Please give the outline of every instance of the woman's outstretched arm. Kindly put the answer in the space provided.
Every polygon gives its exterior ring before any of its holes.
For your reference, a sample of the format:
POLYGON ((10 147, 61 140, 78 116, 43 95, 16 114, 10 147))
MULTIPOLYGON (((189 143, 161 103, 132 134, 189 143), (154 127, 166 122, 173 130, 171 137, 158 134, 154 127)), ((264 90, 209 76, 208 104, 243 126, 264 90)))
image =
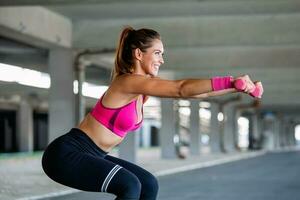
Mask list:
MULTIPOLYGON (((237 92, 237 90, 233 88, 233 86, 222 88, 222 84, 218 85, 218 87, 216 90, 216 83, 214 86, 212 79, 193 79, 171 80, 161 79, 157 77, 153 78, 141 75, 122 75, 115 80, 113 84, 118 86, 118 90, 123 93, 142 94, 149 96, 163 97, 174 98, 202 98, 222 95, 230 93, 237 92)), ((244 91, 247 92, 250 88, 255 86, 247 75, 249 83, 244 91)), ((226 83, 228 85, 233 85, 232 82, 236 79, 230 79, 230 82, 226 83)))
POLYGON ((234 88, 229 88, 231 89, 226 89, 217 91, 213 91, 206 93, 201 94, 190 97, 191 98, 200 99, 212 97, 225 95, 227 94, 239 92, 234 88))

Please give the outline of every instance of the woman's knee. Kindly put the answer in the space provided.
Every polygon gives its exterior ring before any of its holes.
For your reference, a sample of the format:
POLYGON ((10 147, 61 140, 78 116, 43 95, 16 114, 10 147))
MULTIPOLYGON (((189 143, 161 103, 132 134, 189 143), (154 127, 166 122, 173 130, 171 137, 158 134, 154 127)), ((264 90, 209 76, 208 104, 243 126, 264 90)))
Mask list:
POLYGON ((122 169, 118 171, 118 175, 111 181, 111 184, 108 190, 108 192, 112 193, 119 197, 121 199, 136 199, 138 200, 141 194, 142 185, 138 178, 133 174, 123 169, 122 169))
POLYGON ((132 177, 132 178, 127 180, 126 183, 123 188, 123 196, 133 197, 137 197, 137 199, 138 199, 141 193, 142 186, 140 182, 137 177, 132 177))
POLYGON ((159 186, 157 178, 150 173, 145 176, 141 182, 142 183, 141 198, 139 199, 156 199, 157 194, 158 192, 159 186))

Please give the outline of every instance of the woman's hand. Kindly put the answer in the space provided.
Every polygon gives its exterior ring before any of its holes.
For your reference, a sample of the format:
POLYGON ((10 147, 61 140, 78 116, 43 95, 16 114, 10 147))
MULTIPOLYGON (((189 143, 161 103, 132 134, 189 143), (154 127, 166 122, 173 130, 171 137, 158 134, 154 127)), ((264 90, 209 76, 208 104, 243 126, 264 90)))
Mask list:
POLYGON ((246 93, 250 93, 254 91, 255 89, 255 85, 252 81, 248 75, 244 75, 239 77, 238 77, 234 79, 234 85, 237 90, 242 91, 246 93))
POLYGON ((234 87, 239 91, 241 91, 247 93, 252 96, 257 98, 261 98, 261 97, 263 93, 263 89, 262 84, 261 82, 257 82, 253 83, 253 82, 248 75, 243 75, 245 76, 238 77, 235 79, 234 80, 234 87))

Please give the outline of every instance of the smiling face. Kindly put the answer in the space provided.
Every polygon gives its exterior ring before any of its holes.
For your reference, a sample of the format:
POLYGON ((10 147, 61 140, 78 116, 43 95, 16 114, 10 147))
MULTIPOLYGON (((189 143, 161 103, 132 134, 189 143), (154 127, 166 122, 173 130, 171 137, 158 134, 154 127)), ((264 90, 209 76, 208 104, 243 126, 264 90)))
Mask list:
POLYGON ((157 39, 154 39, 152 43, 152 46, 145 50, 147 51, 141 53, 140 61, 141 67, 145 74, 147 74, 153 77, 157 76, 160 67, 164 62, 163 56, 164 52, 163 44, 161 40, 157 39))

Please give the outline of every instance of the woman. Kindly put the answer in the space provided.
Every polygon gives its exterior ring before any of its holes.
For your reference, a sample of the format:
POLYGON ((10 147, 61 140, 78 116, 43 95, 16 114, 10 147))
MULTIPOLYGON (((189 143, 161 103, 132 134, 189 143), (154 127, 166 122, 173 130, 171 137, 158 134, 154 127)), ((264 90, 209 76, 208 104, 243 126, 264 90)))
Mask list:
MULTIPOLYGON (((76 129, 74 128, 64 135, 54 140, 47 148, 43 156, 42 163, 45 173, 56 182, 81 190, 88 191, 113 193, 117 196, 116 200, 151 200, 156 199, 158 188, 157 179, 149 172, 136 165, 121 159, 106 154, 123 140, 128 131, 132 131, 140 127, 143 121, 143 104, 149 96, 176 98, 197 98, 221 95, 238 91, 234 86, 235 79, 231 77, 216 77, 209 79, 164 80, 157 77, 160 66, 164 63, 163 55, 164 51, 163 44, 158 33, 150 29, 143 29, 135 30, 130 27, 126 27, 122 31, 116 53, 115 66, 113 73, 111 85, 100 99, 92 110, 83 120, 76 129)), ((242 76, 241 79, 246 83, 243 92, 249 93, 253 92, 255 85, 248 76, 242 76)))

